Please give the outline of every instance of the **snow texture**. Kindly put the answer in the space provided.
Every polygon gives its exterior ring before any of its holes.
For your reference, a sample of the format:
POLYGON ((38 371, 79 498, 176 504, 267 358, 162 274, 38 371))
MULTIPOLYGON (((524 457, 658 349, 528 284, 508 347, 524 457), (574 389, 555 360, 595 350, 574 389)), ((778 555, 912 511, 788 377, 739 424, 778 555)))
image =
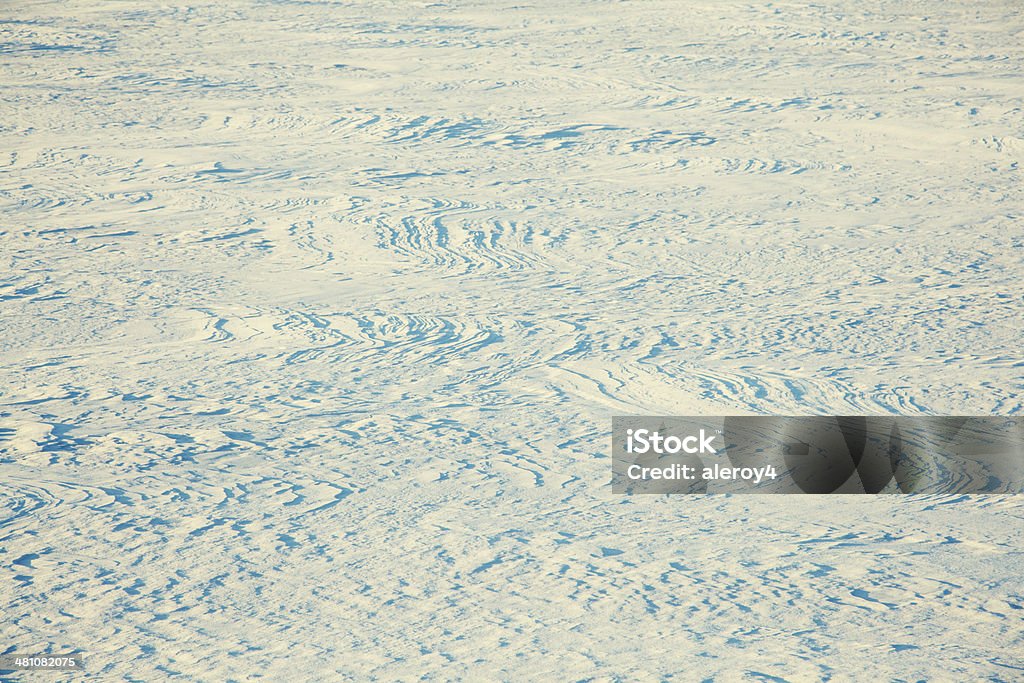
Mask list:
POLYGON ((1018 497, 614 496, 609 489, 612 415, 817 414, 1018 414, 1022 411, 1024 19, 1018 2, 535 1, 232 1, 179 3, 9 0, 0 12, 0 652, 86 652, 91 680, 414 680, 1010 681, 1024 679, 1024 501, 1018 497))

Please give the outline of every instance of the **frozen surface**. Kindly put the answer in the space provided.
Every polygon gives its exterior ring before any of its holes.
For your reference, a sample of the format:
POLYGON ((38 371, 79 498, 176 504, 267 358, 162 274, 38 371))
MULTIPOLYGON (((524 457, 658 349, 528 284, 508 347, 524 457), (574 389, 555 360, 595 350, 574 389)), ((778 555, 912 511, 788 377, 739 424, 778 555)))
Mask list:
POLYGON ((37 2, 10 0, 0 12, 0 653, 86 650, 92 672, 107 680, 402 679, 846 680, 868 671, 875 680, 1020 680, 1024 675, 1024 502, 1019 498, 614 497, 610 492, 609 433, 612 414, 791 413, 1021 413, 1024 246, 1024 23, 1018 2, 526 2, 518 5, 475 2, 37 2))

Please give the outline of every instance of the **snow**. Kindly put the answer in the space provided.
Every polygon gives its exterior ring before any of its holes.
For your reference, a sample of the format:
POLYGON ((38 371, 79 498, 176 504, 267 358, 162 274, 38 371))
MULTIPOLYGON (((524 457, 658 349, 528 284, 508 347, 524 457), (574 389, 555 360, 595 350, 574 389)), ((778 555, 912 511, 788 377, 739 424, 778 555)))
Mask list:
POLYGON ((791 414, 1020 414, 1024 113, 1024 18, 1011 2, 552 2, 261 1, 164 3, 17 0, 0 10, 0 653, 86 652, 89 671, 101 680, 338 680, 822 680, 1019 679, 1024 671, 1024 583, 1020 575, 1024 504, 1016 497, 613 496, 609 441, 612 415, 791 414))

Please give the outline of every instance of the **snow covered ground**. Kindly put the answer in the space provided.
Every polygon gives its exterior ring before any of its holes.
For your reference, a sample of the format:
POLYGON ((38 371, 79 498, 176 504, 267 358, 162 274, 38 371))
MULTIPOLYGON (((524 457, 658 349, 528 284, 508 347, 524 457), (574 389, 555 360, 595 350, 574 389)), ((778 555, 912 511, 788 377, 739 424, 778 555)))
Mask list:
POLYGON ((619 497, 610 492, 609 438, 612 414, 830 413, 1021 413, 1024 246, 1024 19, 1017 2, 543 1, 145 2, 11 0, 0 9, 0 653, 84 651, 96 680, 413 680, 940 680, 1024 679, 1024 500, 1017 497, 619 497))

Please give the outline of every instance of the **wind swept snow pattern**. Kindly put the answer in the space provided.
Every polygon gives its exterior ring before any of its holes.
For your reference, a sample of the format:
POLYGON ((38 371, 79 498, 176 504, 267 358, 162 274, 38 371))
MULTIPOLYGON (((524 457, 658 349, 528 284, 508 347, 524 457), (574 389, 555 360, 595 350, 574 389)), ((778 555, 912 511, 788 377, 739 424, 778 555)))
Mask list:
POLYGON ((846 680, 867 670, 880 680, 1019 680, 1024 674, 1023 504, 1016 498, 616 497, 610 491, 609 439, 612 414, 1017 414, 1021 413, 1024 246, 1024 17, 1017 2, 704 2, 256 1, 168 3, 10 0, 0 10, 0 654, 82 651, 96 680, 483 680, 846 680))

